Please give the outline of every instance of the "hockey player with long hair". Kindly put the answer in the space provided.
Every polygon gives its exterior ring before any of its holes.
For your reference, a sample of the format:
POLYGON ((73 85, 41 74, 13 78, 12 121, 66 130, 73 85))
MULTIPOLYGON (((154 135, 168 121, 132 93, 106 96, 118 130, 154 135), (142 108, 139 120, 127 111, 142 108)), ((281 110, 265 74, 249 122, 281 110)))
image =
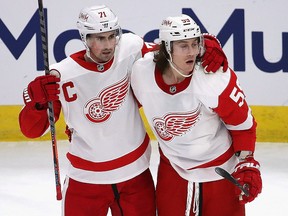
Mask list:
POLYGON ((230 68, 225 74, 220 70, 208 75, 201 64, 201 54, 205 46, 199 26, 187 15, 165 18, 160 27, 159 38, 161 42, 159 51, 148 53, 133 65, 131 77, 131 85, 134 93, 145 113, 147 120, 157 139, 160 151, 160 163, 158 171, 156 191, 157 209, 159 216, 178 216, 182 215, 189 216, 245 216, 245 203, 250 202, 261 192, 262 186, 259 163, 255 160, 253 154, 255 149, 256 133, 256 124, 234 71, 230 68), (225 180, 214 171, 216 167, 224 168, 249 191, 249 196, 244 195, 236 186, 225 180))

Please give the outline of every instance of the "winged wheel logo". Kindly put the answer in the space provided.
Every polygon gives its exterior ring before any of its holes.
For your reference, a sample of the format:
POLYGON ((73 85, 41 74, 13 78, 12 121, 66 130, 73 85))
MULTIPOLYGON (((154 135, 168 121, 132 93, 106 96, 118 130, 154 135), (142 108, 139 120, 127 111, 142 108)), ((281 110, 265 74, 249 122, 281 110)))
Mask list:
POLYGON ((100 123, 105 121, 109 119, 114 111, 118 110, 125 100, 125 98, 128 93, 130 84, 129 83, 128 75, 125 77, 120 81, 106 88, 100 92, 98 96, 91 99, 85 104, 84 109, 84 113, 87 119, 92 122, 95 123, 100 123))

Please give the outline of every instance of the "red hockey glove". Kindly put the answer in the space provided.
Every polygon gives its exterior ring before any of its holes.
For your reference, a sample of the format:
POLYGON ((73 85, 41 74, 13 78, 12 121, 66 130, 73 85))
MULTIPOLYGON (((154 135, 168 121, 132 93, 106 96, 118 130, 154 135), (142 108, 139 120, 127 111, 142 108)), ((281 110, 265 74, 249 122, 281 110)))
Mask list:
POLYGON ((218 39, 214 36, 206 33, 207 34, 203 34, 204 38, 205 52, 203 56, 202 57, 202 65, 205 69, 206 72, 216 72, 222 65, 223 67, 223 72, 226 72, 228 68, 228 63, 227 58, 225 54, 222 49, 221 45, 218 39))
POLYGON ((59 99, 58 93, 59 94, 60 93, 58 81, 59 82, 60 80, 61 79, 53 75, 46 75, 44 76, 40 76, 31 81, 26 89, 24 89, 23 94, 23 98, 26 106, 36 107, 34 108, 40 109, 44 106, 46 106, 48 101, 54 101, 59 99))
POLYGON ((236 165, 233 173, 232 174, 233 177, 238 180, 240 184, 247 188, 249 192, 249 196, 244 195, 238 187, 236 189, 236 195, 238 195, 241 204, 245 204, 254 200, 257 196, 257 195, 261 193, 262 189, 262 181, 260 171, 260 164, 254 159, 252 155, 250 155, 236 165))

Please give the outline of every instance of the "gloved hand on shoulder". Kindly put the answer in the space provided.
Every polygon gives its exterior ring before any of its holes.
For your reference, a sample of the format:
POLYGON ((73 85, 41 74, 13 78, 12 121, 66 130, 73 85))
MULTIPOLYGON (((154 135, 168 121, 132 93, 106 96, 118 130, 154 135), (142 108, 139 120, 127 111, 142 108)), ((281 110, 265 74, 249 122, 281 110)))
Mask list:
POLYGON ((202 65, 204 68, 206 72, 216 72, 222 65, 223 69, 223 72, 226 72, 228 68, 228 63, 227 58, 223 50, 219 41, 214 35, 206 33, 203 34, 204 40, 205 52, 202 57, 202 65))

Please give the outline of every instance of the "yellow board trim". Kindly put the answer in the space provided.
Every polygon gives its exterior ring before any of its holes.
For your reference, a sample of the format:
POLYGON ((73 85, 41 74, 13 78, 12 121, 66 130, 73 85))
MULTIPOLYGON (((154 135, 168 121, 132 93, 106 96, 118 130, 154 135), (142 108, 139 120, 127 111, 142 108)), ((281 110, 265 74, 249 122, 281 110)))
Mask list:
MULTIPOLYGON (((251 106, 252 112, 257 122, 257 142, 288 142, 288 106, 251 106)), ((13 141, 20 141, 31 140, 23 136, 19 128, 18 117, 21 110, 22 106, 16 105, 4 105, 0 107, 0 142, 13 141)), ((65 125, 63 115, 61 115, 59 120, 56 124, 56 138, 59 140, 67 139, 65 132, 65 125)), ((143 118, 145 126, 149 135, 152 139, 156 139, 149 127, 141 109, 140 111, 143 118)), ((42 137, 33 140, 50 140, 50 132, 42 137)))

